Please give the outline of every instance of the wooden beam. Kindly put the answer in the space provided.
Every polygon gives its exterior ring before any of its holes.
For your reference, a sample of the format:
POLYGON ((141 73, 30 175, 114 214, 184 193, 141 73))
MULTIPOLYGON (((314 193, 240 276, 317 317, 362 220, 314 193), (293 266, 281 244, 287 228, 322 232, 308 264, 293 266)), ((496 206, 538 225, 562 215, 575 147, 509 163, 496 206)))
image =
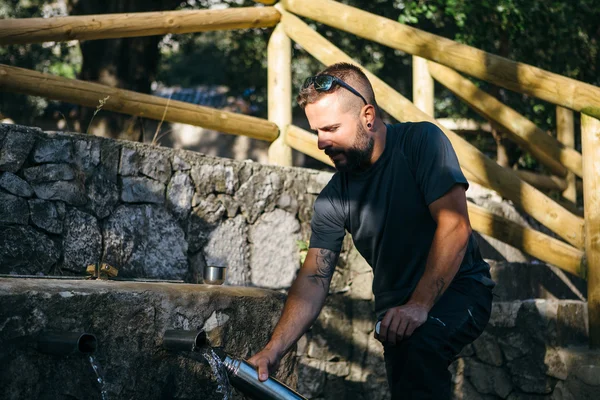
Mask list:
MULTIPOLYGON (((520 180, 514 172, 503 168, 480 152, 473 146, 453 132, 443 127, 438 125, 448 137, 456 152, 463 169, 469 170, 485 186, 493 189, 522 209, 544 225, 578 248, 583 248, 583 220, 570 212, 532 186, 520 180)), ((299 44, 310 54, 325 65, 330 65, 337 62, 346 62, 358 65, 355 61, 320 35, 297 17, 281 9, 282 15, 282 22, 286 32, 290 38, 299 44)), ((418 109, 412 103, 370 72, 363 69, 373 86, 379 105, 395 118, 400 121, 428 121, 437 124, 435 120, 418 109)))
POLYGON ((164 119, 165 121, 189 124, 232 134, 243 135, 262 140, 273 141, 278 137, 278 129, 276 124, 259 118, 223 111, 179 101, 170 100, 163 98, 88 82, 45 74, 39 72, 0 64, 0 91, 12 92, 44 97, 68 102, 94 108, 98 106, 99 100, 107 99, 102 109, 158 120, 164 119))
MULTIPOLYGON (((575 275, 584 277, 584 271, 582 270, 583 254, 581 250, 533 229, 522 226, 501 216, 496 215, 485 209, 468 201, 468 210, 472 228, 481 233, 493 237, 521 250, 545 262, 549 263, 575 275)), ((298 127, 291 125, 288 129, 287 141, 293 148, 333 167, 332 161, 317 146, 317 136, 298 127)))
POLYGON ((330 158, 322 151, 318 149, 317 140, 317 135, 313 134, 294 125, 290 125, 287 129, 286 143, 292 148, 320 161, 330 166, 334 167, 334 165, 330 158))
POLYGON ((417 108, 434 118, 434 82, 427 65, 427 60, 413 55, 412 60, 413 84, 413 102, 417 108))
POLYGON ((429 70, 435 79, 454 93, 480 114, 501 126, 502 130, 508 134, 510 139, 529 152, 556 175, 564 178, 567 174, 567 168, 579 176, 582 177, 582 163, 581 154, 571 148, 565 146, 560 142, 539 128, 533 123, 513 109, 507 106, 489 94, 480 89, 470 81, 451 69, 433 62, 429 62, 429 70))
POLYGON ((434 61, 496 85, 542 99, 546 101, 600 118, 600 88, 525 64, 516 62, 397 22, 393 20, 375 15, 332 0, 282 0, 285 9, 294 13, 393 48, 434 61))
POLYGON ((292 123, 292 86, 291 57, 291 40, 286 35, 282 26, 278 25, 273 32, 268 43, 267 54, 268 64, 267 68, 268 76, 267 82, 268 88, 268 120, 276 123, 279 128, 280 135, 270 146, 268 152, 269 163, 276 165, 287 166, 292 166, 292 152, 285 139, 287 126, 292 123))
POLYGON ((478 232, 490 236, 510 245, 545 262, 556 266, 574 275, 585 278, 585 272, 582 268, 584 256, 583 251, 552 237, 531 228, 526 227, 491 212, 468 201, 469 216, 472 228, 478 232))
POLYGON ((581 127, 583 158, 584 165, 583 170, 584 174, 583 187, 585 223, 585 250, 588 266, 588 308, 590 339, 592 347, 600 349, 600 120, 586 115, 581 115, 581 127))
MULTIPOLYGON (((567 148, 573 149, 575 146, 575 136, 573 111, 567 109, 557 105, 556 109, 557 131, 557 139, 567 148)), ((566 177, 567 187, 563 190, 562 194, 564 198, 574 204, 577 204, 577 189, 575 173, 569 172, 566 177)))
POLYGON ((0 25, 0 45, 47 42, 52 41, 86 40, 116 38, 188 33, 209 31, 254 28, 275 26, 279 22, 280 14, 272 7, 247 7, 243 8, 231 8, 219 10, 189 10, 154 12, 73 16, 45 18, 4 19, 0 25))
POLYGON ((567 183, 565 179, 550 175, 546 175, 535 173, 530 171, 522 170, 516 170, 516 174, 523 180, 529 183, 535 187, 542 190, 551 190, 562 191, 567 188, 567 183))

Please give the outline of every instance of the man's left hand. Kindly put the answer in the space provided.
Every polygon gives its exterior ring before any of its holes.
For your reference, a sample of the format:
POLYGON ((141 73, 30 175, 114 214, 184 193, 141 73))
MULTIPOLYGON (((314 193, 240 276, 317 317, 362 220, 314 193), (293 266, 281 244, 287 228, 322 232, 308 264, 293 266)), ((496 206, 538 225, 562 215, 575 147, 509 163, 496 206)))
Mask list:
POLYGON ((388 310, 381 322, 379 333, 374 336, 383 343, 388 343, 395 345, 404 339, 410 337, 417 328, 426 322, 428 315, 428 308, 419 304, 406 304, 401 306, 395 307, 388 310))

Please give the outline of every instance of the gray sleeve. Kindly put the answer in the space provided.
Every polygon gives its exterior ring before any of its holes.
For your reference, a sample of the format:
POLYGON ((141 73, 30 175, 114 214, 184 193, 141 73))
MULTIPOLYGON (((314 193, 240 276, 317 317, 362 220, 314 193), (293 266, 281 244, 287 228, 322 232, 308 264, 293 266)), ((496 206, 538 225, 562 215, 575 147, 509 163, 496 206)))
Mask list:
POLYGON ((311 229, 310 248, 318 248, 327 249, 336 252, 340 252, 345 233, 345 220, 343 210, 343 203, 339 191, 334 188, 333 182, 330 182, 319 195, 315 201, 311 225, 311 229))
POLYGON ((463 184, 468 189, 468 182, 462 172, 455 152, 449 140, 445 135, 436 125, 427 122, 418 124, 420 128, 415 133, 413 139, 414 148, 413 159, 416 180, 424 196, 427 206, 444 195, 456 184, 463 184))

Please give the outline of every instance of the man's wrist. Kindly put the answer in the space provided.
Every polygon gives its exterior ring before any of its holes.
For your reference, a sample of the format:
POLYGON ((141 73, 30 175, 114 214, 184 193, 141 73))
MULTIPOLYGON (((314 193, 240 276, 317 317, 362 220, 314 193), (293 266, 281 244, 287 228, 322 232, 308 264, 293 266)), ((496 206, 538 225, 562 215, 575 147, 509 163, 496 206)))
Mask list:
POLYGON ((286 351, 285 346, 279 341, 271 340, 265 347, 265 349, 269 351, 274 352, 276 356, 280 358, 283 357, 286 351))

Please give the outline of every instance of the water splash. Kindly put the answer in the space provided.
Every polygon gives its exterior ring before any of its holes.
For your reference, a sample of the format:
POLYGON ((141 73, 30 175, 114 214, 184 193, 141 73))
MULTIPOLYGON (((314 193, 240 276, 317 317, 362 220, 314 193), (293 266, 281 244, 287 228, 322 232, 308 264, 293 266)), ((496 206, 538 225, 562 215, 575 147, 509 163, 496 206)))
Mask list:
POLYGON ((89 358, 90 363, 95 373, 100 387, 102 400, 108 400, 108 393, 106 389, 106 382, 104 377, 104 373, 99 364, 96 358, 92 355, 90 355, 89 358))
POLYGON ((217 392, 223 394, 223 400, 228 400, 232 399, 232 392, 228 377, 226 368, 219 356, 215 353, 213 349, 209 347, 205 347, 200 350, 202 355, 207 361, 211 367, 214 375, 215 375, 218 385, 217 392))

